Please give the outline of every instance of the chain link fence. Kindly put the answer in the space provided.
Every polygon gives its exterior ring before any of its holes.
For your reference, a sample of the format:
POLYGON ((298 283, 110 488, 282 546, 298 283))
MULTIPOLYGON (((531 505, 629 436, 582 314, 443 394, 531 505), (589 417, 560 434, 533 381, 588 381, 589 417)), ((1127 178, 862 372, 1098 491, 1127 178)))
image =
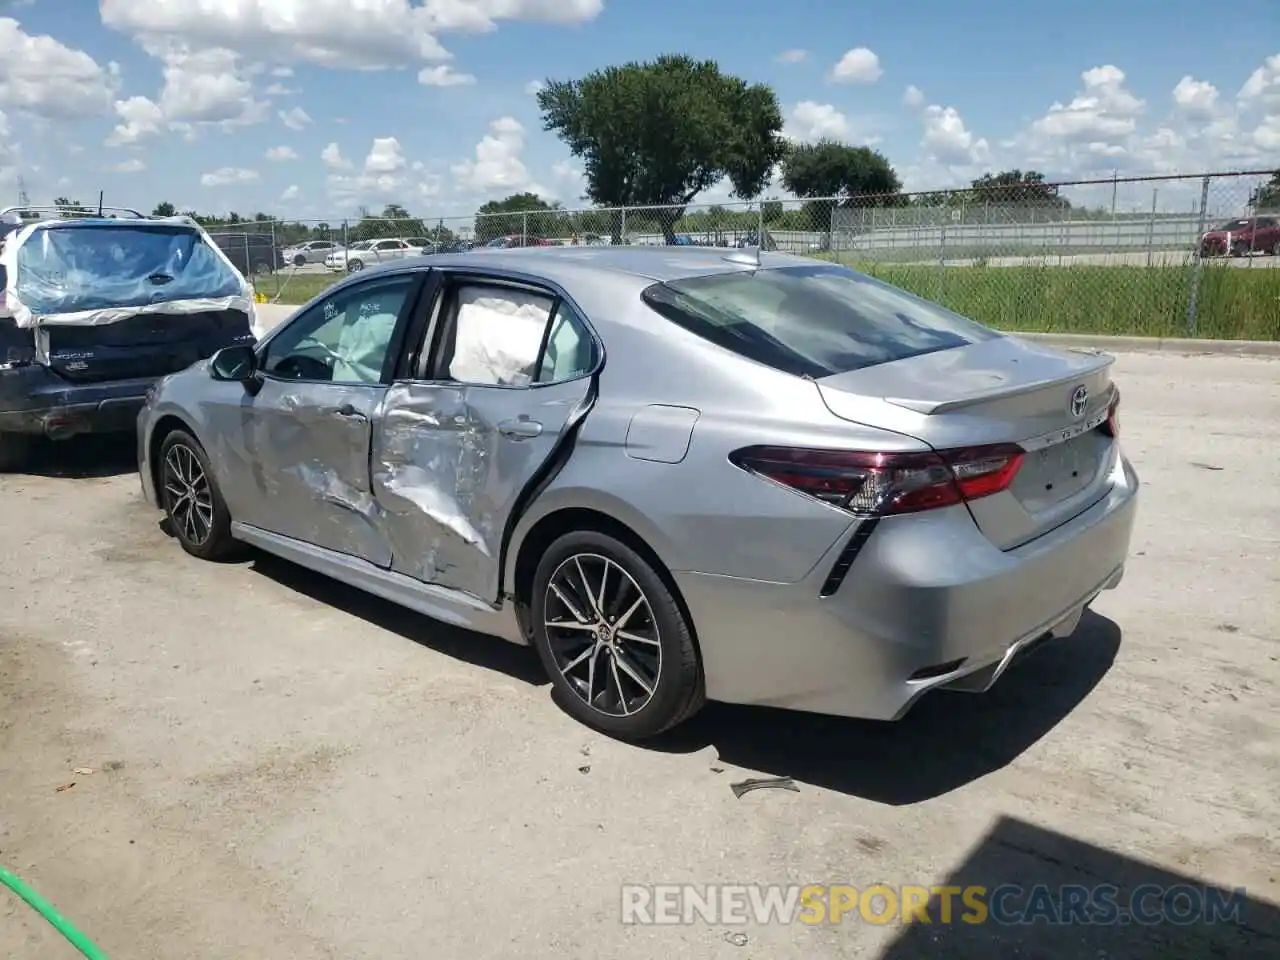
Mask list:
POLYGON ((1013 330, 1280 340, 1280 189, 1268 186, 1270 173, 1252 172, 1060 183, 987 181, 971 189, 881 196, 648 207, 533 210, 438 218, 359 218, 306 221, 260 221, 208 225, 211 234, 253 273, 260 293, 283 302, 303 302, 346 273, 405 256, 486 248, 556 246, 693 246, 728 250, 761 248, 848 265, 997 328, 1013 330))

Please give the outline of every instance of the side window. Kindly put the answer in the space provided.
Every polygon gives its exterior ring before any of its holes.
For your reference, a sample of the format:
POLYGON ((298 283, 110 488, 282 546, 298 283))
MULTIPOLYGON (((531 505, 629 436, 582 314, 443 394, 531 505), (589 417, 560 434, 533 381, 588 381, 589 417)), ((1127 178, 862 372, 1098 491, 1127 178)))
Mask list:
POLYGON ((389 240, 379 241, 377 245, 377 250, 393 250, 398 249, 400 245, 397 241, 389 240))
POLYGON ((584 375, 594 366, 595 358, 594 344, 585 323, 571 307, 561 301, 552 320, 544 354, 537 379, 541 383, 550 383, 568 380, 584 375))
POLYGON ((317 304, 291 323, 267 344, 262 360, 263 371, 275 377, 340 383, 375 384, 381 382, 397 320, 416 281, 414 276, 398 276, 347 287, 317 304))
POLYGON ((464 284, 454 288, 450 312, 450 322, 446 328, 436 369, 439 378, 482 385, 526 386, 533 382, 538 372, 538 357, 554 304, 552 297, 533 292, 498 286, 464 284))

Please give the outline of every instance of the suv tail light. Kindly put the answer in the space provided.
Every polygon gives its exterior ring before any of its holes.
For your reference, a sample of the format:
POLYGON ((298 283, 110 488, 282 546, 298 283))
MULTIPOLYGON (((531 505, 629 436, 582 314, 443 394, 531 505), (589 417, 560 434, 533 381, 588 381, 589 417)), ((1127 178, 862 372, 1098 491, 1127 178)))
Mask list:
POLYGON ((1119 416, 1120 394, 1117 388, 1110 406, 1107 419, 1102 426, 1103 432, 1114 438, 1118 438, 1120 433, 1120 421, 1119 416))
POLYGON ((734 452, 729 459, 739 467, 859 515, 876 516, 910 513, 958 504, 1001 492, 1010 486, 1020 467, 1026 452, 1016 445, 1005 444, 923 453, 886 453, 765 446, 748 447, 734 452))

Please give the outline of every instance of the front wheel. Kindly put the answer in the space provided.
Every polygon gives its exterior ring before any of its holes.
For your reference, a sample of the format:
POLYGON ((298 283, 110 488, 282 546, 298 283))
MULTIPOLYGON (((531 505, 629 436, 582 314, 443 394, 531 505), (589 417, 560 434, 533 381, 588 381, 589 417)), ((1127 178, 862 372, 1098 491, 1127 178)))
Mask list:
POLYGON ((607 535, 592 531, 577 531, 560 536, 544 554, 535 573, 531 603, 534 643, 564 710, 584 724, 623 740, 643 740, 657 735, 694 715, 705 701, 705 684, 692 630, 671 590, 650 563, 628 546, 607 535))
POLYGON ((204 560, 222 560, 234 555, 239 545, 230 535, 231 517, 210 468, 205 451, 191 435, 182 430, 175 430, 165 438, 160 451, 160 498, 172 532, 187 553, 204 560))
POLYGON ((362 260, 355 259, 349 261, 347 265, 348 272, 357 272, 363 269, 364 265, 362 260))

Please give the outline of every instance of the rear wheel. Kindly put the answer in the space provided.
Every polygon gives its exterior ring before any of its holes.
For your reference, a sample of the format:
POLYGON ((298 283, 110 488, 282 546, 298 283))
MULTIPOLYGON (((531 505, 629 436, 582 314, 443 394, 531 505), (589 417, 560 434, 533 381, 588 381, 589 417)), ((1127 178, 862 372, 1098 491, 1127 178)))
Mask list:
POLYGON ((25 464, 29 451, 30 439, 26 434, 10 433, 0 433, 0 473, 7 472, 15 472, 25 464))
POLYGON ((232 537, 230 530, 231 518, 208 463, 207 455, 197 441, 183 430, 175 430, 165 438, 160 450, 160 498, 172 531, 186 552, 201 559, 210 560, 226 559, 235 553, 239 545, 232 537))
POLYGON ((694 715, 706 699, 701 667, 691 628, 673 594, 654 567, 627 544, 595 531, 577 531, 560 536, 545 553, 535 573, 531 601, 534 643, 564 709, 582 723, 620 739, 641 740, 655 736, 694 715))
POLYGON ((294 258, 293 262, 295 267, 301 267, 305 265, 307 261, 305 256, 301 254, 297 254, 294 258))
POLYGON ((347 268, 349 272, 357 272, 363 269, 364 265, 363 261, 358 259, 353 259, 348 261, 347 268))

